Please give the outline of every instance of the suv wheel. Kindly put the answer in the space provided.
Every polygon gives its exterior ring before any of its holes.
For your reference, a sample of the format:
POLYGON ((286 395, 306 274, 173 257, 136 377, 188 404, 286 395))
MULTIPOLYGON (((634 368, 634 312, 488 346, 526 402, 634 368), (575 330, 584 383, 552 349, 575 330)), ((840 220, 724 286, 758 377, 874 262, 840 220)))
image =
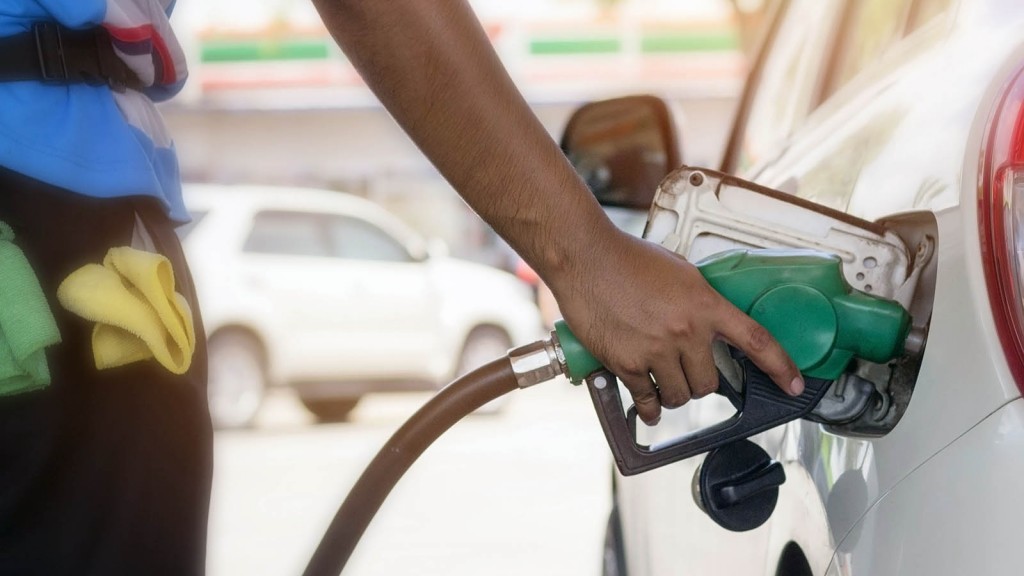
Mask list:
MULTIPOLYGON (((509 336, 499 328, 491 326, 481 326, 473 329, 468 336, 464 345, 456 368, 455 377, 459 377, 487 363, 506 355, 512 346, 509 336)), ((478 413, 491 414, 499 412, 507 401, 507 397, 503 396, 487 403, 476 411, 478 413)))
POLYGON ((264 398, 267 386, 266 363, 262 348, 254 336, 245 332, 233 330, 214 334, 208 342, 209 372, 207 392, 211 417, 214 427, 222 429, 239 428, 250 426, 257 414, 264 398))
POLYGON ((329 423, 346 421, 350 413, 356 406, 360 399, 359 397, 334 399, 322 399, 304 398, 300 397, 302 402, 308 410, 314 414, 320 422, 329 423))

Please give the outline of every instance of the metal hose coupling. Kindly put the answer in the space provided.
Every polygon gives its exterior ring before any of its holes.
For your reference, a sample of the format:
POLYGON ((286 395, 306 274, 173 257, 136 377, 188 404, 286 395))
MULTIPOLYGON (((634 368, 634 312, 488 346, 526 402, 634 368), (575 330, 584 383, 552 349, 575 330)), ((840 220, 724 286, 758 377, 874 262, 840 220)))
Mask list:
POLYGON ((550 338, 534 342, 511 350, 508 355, 519 388, 527 388, 545 382, 565 373, 566 371, 565 359, 558 342, 556 333, 552 332, 550 338))

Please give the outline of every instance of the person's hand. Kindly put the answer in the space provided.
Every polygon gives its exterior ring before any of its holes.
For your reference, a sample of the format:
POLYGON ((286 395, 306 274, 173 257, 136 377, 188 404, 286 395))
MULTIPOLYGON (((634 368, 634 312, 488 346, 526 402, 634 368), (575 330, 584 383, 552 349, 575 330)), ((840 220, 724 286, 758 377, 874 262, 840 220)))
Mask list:
POLYGON ((709 286, 697 268, 681 257, 655 244, 617 232, 595 242, 568 271, 551 286, 566 322, 585 347, 625 384, 632 395, 639 418, 653 426, 660 418, 661 407, 674 408, 714 392, 719 383, 712 353, 713 340, 722 339, 744 352, 787 393, 797 395, 803 391, 803 381, 794 363, 768 331, 734 306, 709 286))

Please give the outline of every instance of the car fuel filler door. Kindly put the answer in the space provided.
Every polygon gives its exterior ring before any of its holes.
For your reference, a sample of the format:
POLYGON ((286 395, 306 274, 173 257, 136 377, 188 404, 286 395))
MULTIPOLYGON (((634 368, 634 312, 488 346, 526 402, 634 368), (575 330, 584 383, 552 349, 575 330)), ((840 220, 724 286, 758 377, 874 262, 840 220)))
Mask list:
POLYGON ((895 231, 719 172, 685 167, 670 174, 657 189, 643 237, 691 260, 717 291, 772 332, 804 373, 806 388, 801 396, 789 397, 739 351, 718 343, 715 358, 720 373, 718 393, 729 399, 737 414, 720 423, 653 446, 638 443, 635 408, 624 409, 614 374, 595 365, 564 323, 556 324, 557 344, 572 382, 586 381, 619 470, 629 476, 710 451, 693 483, 698 503, 718 524, 735 531, 752 529, 765 521, 774 509, 778 488, 786 479, 780 464, 746 438, 800 417, 822 423, 843 434, 883 435, 896 423, 910 394, 899 395, 903 403, 893 402, 892 381, 912 383, 923 347, 927 318, 913 319, 909 309, 934 248, 934 235, 918 234, 915 254, 909 254, 902 236, 895 231))

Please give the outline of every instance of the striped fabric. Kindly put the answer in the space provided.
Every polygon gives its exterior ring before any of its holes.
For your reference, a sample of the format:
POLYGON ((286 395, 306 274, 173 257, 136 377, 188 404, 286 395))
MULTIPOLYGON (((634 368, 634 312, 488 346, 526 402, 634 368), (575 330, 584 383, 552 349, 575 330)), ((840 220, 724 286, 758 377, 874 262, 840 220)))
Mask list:
POLYGON ((72 29, 101 25, 110 32, 117 52, 147 87, 141 91, 114 92, 105 87, 44 85, 38 82, 0 82, 0 165, 48 183, 87 195, 101 197, 148 195, 160 199, 174 219, 184 222, 188 217, 181 202, 180 179, 172 141, 153 102, 170 98, 181 89, 187 77, 186 58, 172 31, 169 18, 175 0, 0 0, 0 37, 26 31, 36 21, 55 21, 72 29))
MULTIPOLYGON (((110 32, 119 55, 126 61, 144 83, 155 88, 149 92, 160 91, 167 97, 173 95, 181 86, 187 73, 184 55, 173 34, 168 18, 175 0, 107 0, 107 9, 102 25, 110 32)), ((155 99, 163 99, 154 93, 155 99)))

